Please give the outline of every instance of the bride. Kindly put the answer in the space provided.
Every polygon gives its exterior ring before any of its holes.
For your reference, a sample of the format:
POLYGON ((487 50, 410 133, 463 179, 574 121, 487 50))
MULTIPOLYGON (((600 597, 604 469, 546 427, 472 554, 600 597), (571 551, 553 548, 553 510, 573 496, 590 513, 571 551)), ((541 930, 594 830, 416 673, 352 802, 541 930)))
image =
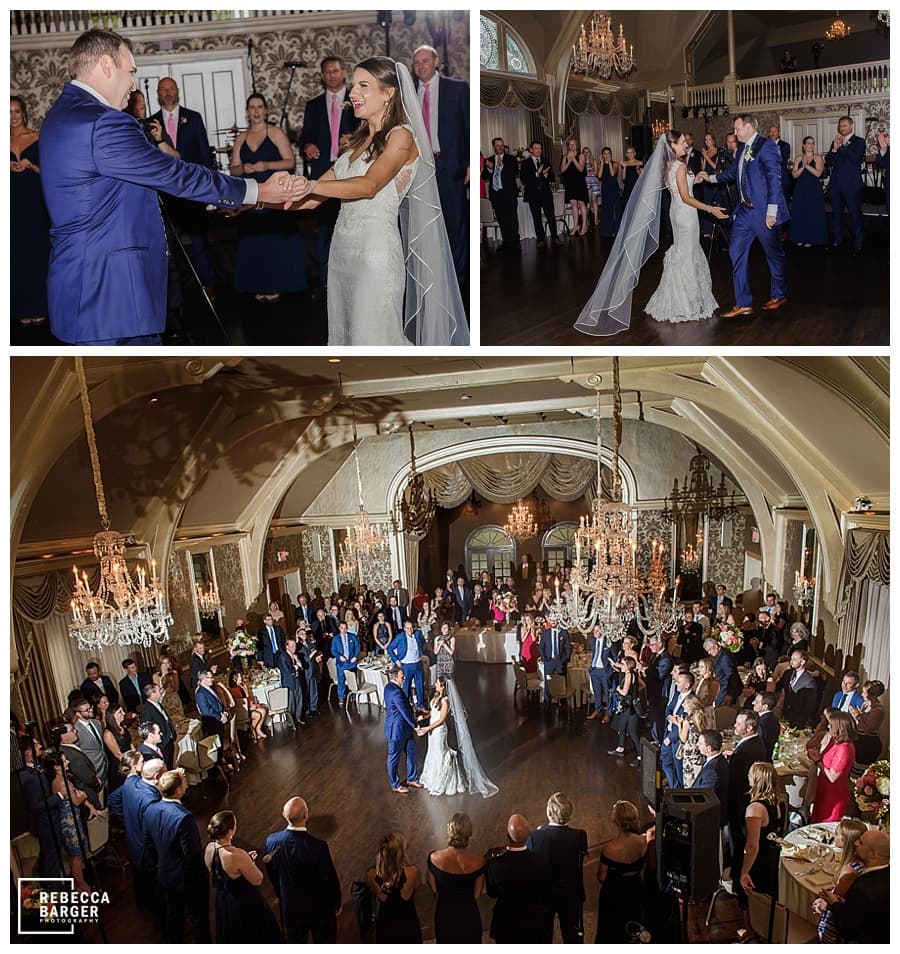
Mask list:
POLYGON ((452 679, 439 676, 435 682, 435 693, 430 704, 430 721, 426 731, 428 735, 428 746, 425 760, 419 780, 431 795, 480 794, 487 798, 497 793, 498 789, 486 776, 475 753, 468 729, 466 713, 452 679), (448 719, 452 714, 455 725, 459 750, 450 749, 448 741, 448 719))
POLYGON ((698 321, 712 316, 718 305, 712 293, 709 267, 699 243, 699 223, 695 209, 706 211, 718 219, 728 219, 724 209, 703 203, 692 196, 693 179, 681 159, 687 151, 686 141, 680 132, 671 130, 660 136, 655 150, 632 193, 609 257, 593 295, 582 311, 575 325, 576 330, 595 336, 613 335, 630 326, 632 293, 644 264, 657 249, 663 189, 668 189, 671 196, 670 217, 674 240, 665 256, 662 280, 645 308, 654 320, 673 322, 698 321))
POLYGON ((327 291, 329 336, 328 345, 467 345, 470 338, 438 195, 433 158, 411 77, 406 66, 385 57, 372 57, 361 62, 353 71, 349 101, 360 124, 347 140, 332 169, 307 184, 308 196, 293 208, 309 209, 332 197, 342 200, 329 255, 327 291))

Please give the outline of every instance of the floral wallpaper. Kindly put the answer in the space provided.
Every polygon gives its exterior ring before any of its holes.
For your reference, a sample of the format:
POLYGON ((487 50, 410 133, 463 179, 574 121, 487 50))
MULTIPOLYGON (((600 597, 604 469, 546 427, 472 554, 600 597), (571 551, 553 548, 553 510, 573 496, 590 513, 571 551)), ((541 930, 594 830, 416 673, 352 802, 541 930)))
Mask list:
POLYGON ((303 563, 304 570, 303 579, 305 589, 311 594, 315 587, 320 587, 323 593, 330 593, 333 588, 333 571, 329 538, 331 531, 328 527, 315 526, 305 528, 301 531, 303 563), (315 560, 314 540, 317 536, 320 542, 321 560, 315 560))
POLYGON ((744 544, 746 516, 740 513, 731 518, 731 545, 724 548, 721 544, 721 521, 710 520, 709 525, 707 577, 717 583, 724 583, 728 594, 733 598, 741 594, 744 588, 744 569, 745 557, 744 544))
POLYGON ((216 577, 219 591, 223 606, 222 615, 225 628, 229 630, 236 619, 245 615, 247 607, 247 596, 244 589, 240 547, 237 543, 227 542, 213 547, 216 577))
POLYGON ((281 574, 286 567, 299 567, 301 574, 301 578, 305 580, 304 567, 303 532, 299 531, 294 533, 289 533, 268 536, 265 544, 263 558, 263 572, 265 577, 281 574), (287 551, 288 556, 285 562, 279 562, 277 558, 277 551, 287 551))
POLYGON ((783 578, 779 584, 781 597, 789 603, 793 603, 794 573, 800 569, 801 563, 801 555, 803 543, 803 521, 788 520, 785 535, 785 548, 783 566, 783 578))
POLYGON ((179 651, 189 647, 196 632, 196 623, 186 549, 171 552, 169 563, 169 570, 167 584, 169 607, 175 622, 170 629, 172 647, 179 651))
POLYGON ((663 512, 659 510, 642 510, 637 512, 637 555, 638 569, 642 578, 646 580, 649 573, 650 559, 653 540, 662 541, 666 547, 663 559, 667 580, 671 578, 671 525, 669 521, 663 519, 663 512))
MULTIPOLYGON (((167 57, 193 51, 216 51, 246 57, 248 35, 253 39, 253 63, 257 90, 267 97, 271 115, 279 112, 287 84, 283 62, 301 60, 311 68, 297 70, 288 107, 288 122, 292 131, 301 129, 305 102, 322 92, 317 65, 325 55, 338 55, 351 66, 368 56, 385 54, 385 32, 376 21, 374 11, 360 11, 360 23, 350 26, 315 26, 271 32, 263 18, 247 20, 247 35, 229 32, 216 35, 214 24, 209 26, 209 35, 179 38, 170 26, 165 29, 165 42, 137 40, 134 52, 137 57, 156 54, 167 57)), ((38 127, 68 77, 66 48, 11 50, 10 92, 26 95, 31 125, 38 127)), ((413 51, 421 44, 443 46, 434 40, 421 11, 413 25, 407 26, 399 13, 395 14, 390 29, 390 56, 410 65, 413 51)), ((469 14, 465 11, 458 20, 448 15, 448 61, 441 70, 449 77, 468 79, 470 71, 469 14)), ((151 111, 156 111, 157 103, 151 102, 151 111)), ((195 24, 189 32, 198 33, 195 24)))

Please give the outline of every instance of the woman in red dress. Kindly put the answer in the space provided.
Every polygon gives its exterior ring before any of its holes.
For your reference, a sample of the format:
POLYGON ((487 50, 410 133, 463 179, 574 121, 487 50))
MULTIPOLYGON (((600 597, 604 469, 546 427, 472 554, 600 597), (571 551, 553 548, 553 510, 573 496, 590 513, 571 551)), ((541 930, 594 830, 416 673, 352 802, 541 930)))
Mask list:
POLYGON ((522 619, 521 626, 521 656, 525 671, 531 673, 537 673, 539 636, 535 629, 534 617, 530 614, 525 614, 522 619))
POLYGON ((822 740, 818 755, 813 757, 818 764, 817 788, 811 818, 812 823, 838 821, 847 813, 850 802, 850 773, 855 761, 855 746, 852 740, 855 733, 852 715, 838 710, 826 714, 828 729, 822 740))

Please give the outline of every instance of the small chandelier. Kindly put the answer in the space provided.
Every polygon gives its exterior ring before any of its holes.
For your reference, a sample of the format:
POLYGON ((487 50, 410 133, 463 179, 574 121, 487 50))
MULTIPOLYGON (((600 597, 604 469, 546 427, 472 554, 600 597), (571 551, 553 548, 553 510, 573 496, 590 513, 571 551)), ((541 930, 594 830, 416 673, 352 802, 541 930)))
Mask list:
POLYGON ((91 652, 112 645, 149 647, 155 642, 165 642, 169 639, 168 628, 174 621, 167 611, 156 571, 156 561, 152 559, 149 580, 143 565, 137 565, 137 583, 132 579, 126 561, 126 541, 120 533, 111 530, 100 468, 99 458, 82 358, 74 357, 96 497, 102 530, 93 537, 94 552, 99 562, 100 576, 96 592, 92 591, 86 572, 79 573, 77 566, 73 567, 74 589, 71 605, 72 619, 68 625, 69 635, 78 640, 78 649, 91 652))
POLYGON ((416 470, 413 424, 409 424, 410 448, 410 475, 399 502, 400 529, 412 539, 421 541, 429 533, 436 511, 436 501, 435 496, 425 483, 424 476, 416 470))
POLYGON ((718 485, 714 484, 710 475, 711 462, 697 447, 697 452, 691 459, 689 466, 689 475, 685 477, 681 487, 676 477, 669 496, 664 499, 664 508, 663 517, 666 521, 675 522, 680 519, 705 515, 714 520, 730 520, 737 512, 737 497, 734 492, 728 493, 725 475, 721 473, 718 485))
POLYGON ((205 590, 200 583, 195 584, 196 598, 198 609, 201 616, 215 616, 220 610, 222 603, 217 589, 211 580, 205 590))
POLYGON ((693 544, 689 544, 682 552, 680 562, 681 571, 688 574, 700 575, 702 565, 703 543, 703 534, 702 530, 698 530, 696 537, 696 548, 693 544))
POLYGON ((849 36, 851 31, 844 21, 839 17, 839 11, 836 11, 836 15, 834 21, 825 33, 826 39, 831 40, 843 39, 849 36))
POLYGON ((793 594, 796 604, 804 613, 808 613, 813 605, 815 593, 815 579, 802 576, 799 572, 795 572, 795 580, 793 588, 793 594))
POLYGON ((518 542, 533 538, 538 534, 539 529, 529 505, 520 498, 511 511, 508 521, 503 525, 503 531, 518 542))
POLYGON ((615 38, 611 28, 611 16, 606 13, 595 12, 591 18, 588 32, 582 24, 580 37, 572 49, 572 70, 577 73, 583 73, 587 76, 595 74, 604 80, 609 78, 614 71, 624 78, 635 68, 636 64, 633 52, 633 45, 628 45, 621 22, 618 38, 615 38))
POLYGON ((652 125, 652 132, 655 139, 669 131, 670 125, 667 120, 659 119, 655 119, 652 125))

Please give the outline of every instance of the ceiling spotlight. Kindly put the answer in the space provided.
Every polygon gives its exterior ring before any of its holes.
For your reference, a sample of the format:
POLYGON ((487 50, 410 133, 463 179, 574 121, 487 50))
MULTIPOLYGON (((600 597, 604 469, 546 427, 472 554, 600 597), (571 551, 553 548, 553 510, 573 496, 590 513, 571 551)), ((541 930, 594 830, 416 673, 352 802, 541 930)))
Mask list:
POLYGON ((472 399, 472 395, 468 394, 463 394, 459 397, 461 401, 468 401, 472 399))
POLYGON ((336 364, 341 362, 341 360, 342 359, 333 357, 328 359, 327 358, 329 364, 330 363, 336 364))
POLYGON ((730 113, 729 112, 729 107, 726 105, 723 110, 723 116, 728 117, 730 113))
POLYGON ((158 403, 159 401, 159 397, 155 395, 154 395, 149 398, 149 399, 148 403, 152 405, 158 403))

